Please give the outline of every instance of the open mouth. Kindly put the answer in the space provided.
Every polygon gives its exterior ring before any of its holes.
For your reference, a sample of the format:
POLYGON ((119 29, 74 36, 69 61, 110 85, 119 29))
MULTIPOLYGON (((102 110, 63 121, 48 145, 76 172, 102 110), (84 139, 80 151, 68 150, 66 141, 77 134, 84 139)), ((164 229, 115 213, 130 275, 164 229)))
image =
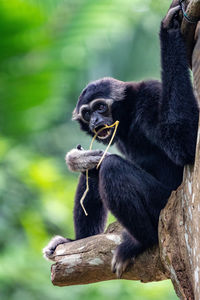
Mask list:
POLYGON ((112 130, 109 128, 103 128, 107 125, 101 125, 103 126, 99 126, 95 128, 94 132, 97 133, 97 137, 100 139, 104 139, 108 138, 111 134, 112 130))

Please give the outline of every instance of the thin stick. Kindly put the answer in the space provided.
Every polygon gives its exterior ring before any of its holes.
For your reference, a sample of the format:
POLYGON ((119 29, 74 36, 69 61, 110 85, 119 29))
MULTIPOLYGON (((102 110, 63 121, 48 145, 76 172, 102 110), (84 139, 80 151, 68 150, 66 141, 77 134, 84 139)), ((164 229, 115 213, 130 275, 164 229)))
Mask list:
POLYGON ((98 163, 96 168, 98 169, 103 160, 104 159, 107 152, 113 140, 117 130, 118 124, 119 126, 119 121, 116 121, 115 123, 110 126, 107 127, 111 127, 115 126, 115 128, 111 139, 104 153, 99 162, 100 163, 98 163))
POLYGON ((89 186, 88 177, 89 179, 88 174, 88 170, 86 170, 86 189, 83 194, 81 198, 80 203, 85 214, 87 217, 88 214, 83 204, 83 202, 89 190, 89 186))
MULTIPOLYGON (((92 149, 93 143, 99 133, 103 130, 107 128, 115 127, 114 131, 107 147, 96 168, 98 169, 103 160, 104 159, 107 152, 113 140, 117 130, 118 124, 119 126, 119 121, 116 121, 116 122, 109 126, 110 125, 106 125, 102 128, 99 131, 95 132, 95 134, 91 142, 89 149, 90 150, 92 149)), ((80 203, 83 210, 86 216, 88 216, 88 214, 83 204, 83 202, 89 190, 89 180, 88 171, 90 170, 86 170, 86 188, 80 200, 80 203)))

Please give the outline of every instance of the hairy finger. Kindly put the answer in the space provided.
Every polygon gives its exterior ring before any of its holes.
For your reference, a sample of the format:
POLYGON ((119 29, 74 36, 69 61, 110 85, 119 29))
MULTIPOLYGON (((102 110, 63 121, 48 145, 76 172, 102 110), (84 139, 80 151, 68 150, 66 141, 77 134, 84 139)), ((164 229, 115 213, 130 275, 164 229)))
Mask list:
POLYGON ((65 158, 66 162, 68 166, 71 171, 79 172, 83 172, 89 169, 91 169, 95 167, 97 165, 103 154, 103 151, 99 150, 83 150, 73 149, 69 152, 68 152, 65 158))
POLYGON ((179 5, 179 0, 173 0, 170 6, 170 9, 174 7, 179 5))
POLYGON ((169 28, 170 26, 170 24, 175 14, 181 9, 180 5, 178 5, 174 7, 169 9, 169 10, 166 16, 163 20, 163 24, 164 28, 169 28))

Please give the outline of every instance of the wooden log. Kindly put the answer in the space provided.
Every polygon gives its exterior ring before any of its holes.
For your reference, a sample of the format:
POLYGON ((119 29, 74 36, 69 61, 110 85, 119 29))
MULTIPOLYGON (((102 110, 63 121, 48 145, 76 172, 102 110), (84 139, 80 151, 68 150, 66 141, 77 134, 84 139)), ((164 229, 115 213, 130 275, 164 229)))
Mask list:
MULTIPOLYGON (((56 249, 52 258, 56 263, 51 266, 51 277, 53 285, 64 286, 71 285, 86 284, 101 281, 117 279, 115 274, 111 273, 111 261, 114 249, 121 241, 121 234, 122 228, 117 222, 110 225, 105 233, 83 239, 77 241, 59 245, 56 249)), ((169 273, 164 268, 160 259, 159 249, 155 246, 139 256, 134 263, 134 267, 131 267, 122 277, 122 279, 137 280, 144 282, 159 281, 169 278, 169 273)))

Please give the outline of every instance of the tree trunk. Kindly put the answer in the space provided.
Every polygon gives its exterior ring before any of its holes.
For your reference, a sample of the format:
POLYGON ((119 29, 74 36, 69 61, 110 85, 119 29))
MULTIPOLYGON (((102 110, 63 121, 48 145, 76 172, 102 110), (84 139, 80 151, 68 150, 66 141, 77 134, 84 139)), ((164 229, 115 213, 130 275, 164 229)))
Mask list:
MULTIPOLYGON (((194 166, 186 166, 184 172, 184 177, 182 185, 174 192, 172 194, 165 208, 161 213, 160 218, 159 230, 160 244, 160 251, 161 259, 164 265, 170 273, 170 277, 174 285, 177 295, 182 299, 200 299, 200 287, 199 283, 200 275, 200 234, 199 236, 200 220, 199 216, 200 208, 200 128, 198 132, 197 142, 195 162, 194 166)), ((198 33, 198 38, 193 52, 192 63, 192 67, 194 78, 194 87, 197 100, 200 105, 200 30, 198 33)))
MULTIPOLYGON (((187 53, 187 55, 190 67, 192 67, 192 54, 195 43, 195 33, 196 25, 197 24, 188 22, 184 17, 183 19, 181 29, 183 36, 184 36, 187 53)), ((192 20, 198 19, 200 16, 200 2, 199 0, 187 1, 189 0, 185 1, 184 0, 183 4, 186 8, 187 5, 187 14, 191 19, 192 20)))
MULTIPOLYGON (((137 258, 133 266, 122 277, 123 279, 140 280, 144 282, 157 281, 171 278, 177 294, 181 299, 200 299, 200 286, 199 282, 200 278, 200 209, 200 129, 198 133, 195 163, 194 166, 186 166, 184 172, 184 177, 183 182, 179 188, 172 193, 165 208, 161 211, 159 225, 159 246, 156 246, 146 251, 137 258)), ((56 250, 52 258, 56 263, 51 266, 51 278, 54 285, 62 286, 92 283, 93 282, 116 279, 115 275, 111 272, 110 267, 113 251, 120 242, 121 238, 121 226, 116 223, 112 223, 105 233, 70 243, 59 245, 56 250)), ((187 45, 188 51, 193 52, 192 59, 192 67, 194 78, 194 87, 197 100, 200 105, 200 29, 197 34, 198 39, 193 51, 194 41, 194 28, 187 24, 183 21, 182 27, 184 36, 186 40, 188 32, 192 33, 193 37, 187 45)), ((200 0, 192 0, 188 6, 189 8, 188 15, 197 17, 200 16, 200 0)))

